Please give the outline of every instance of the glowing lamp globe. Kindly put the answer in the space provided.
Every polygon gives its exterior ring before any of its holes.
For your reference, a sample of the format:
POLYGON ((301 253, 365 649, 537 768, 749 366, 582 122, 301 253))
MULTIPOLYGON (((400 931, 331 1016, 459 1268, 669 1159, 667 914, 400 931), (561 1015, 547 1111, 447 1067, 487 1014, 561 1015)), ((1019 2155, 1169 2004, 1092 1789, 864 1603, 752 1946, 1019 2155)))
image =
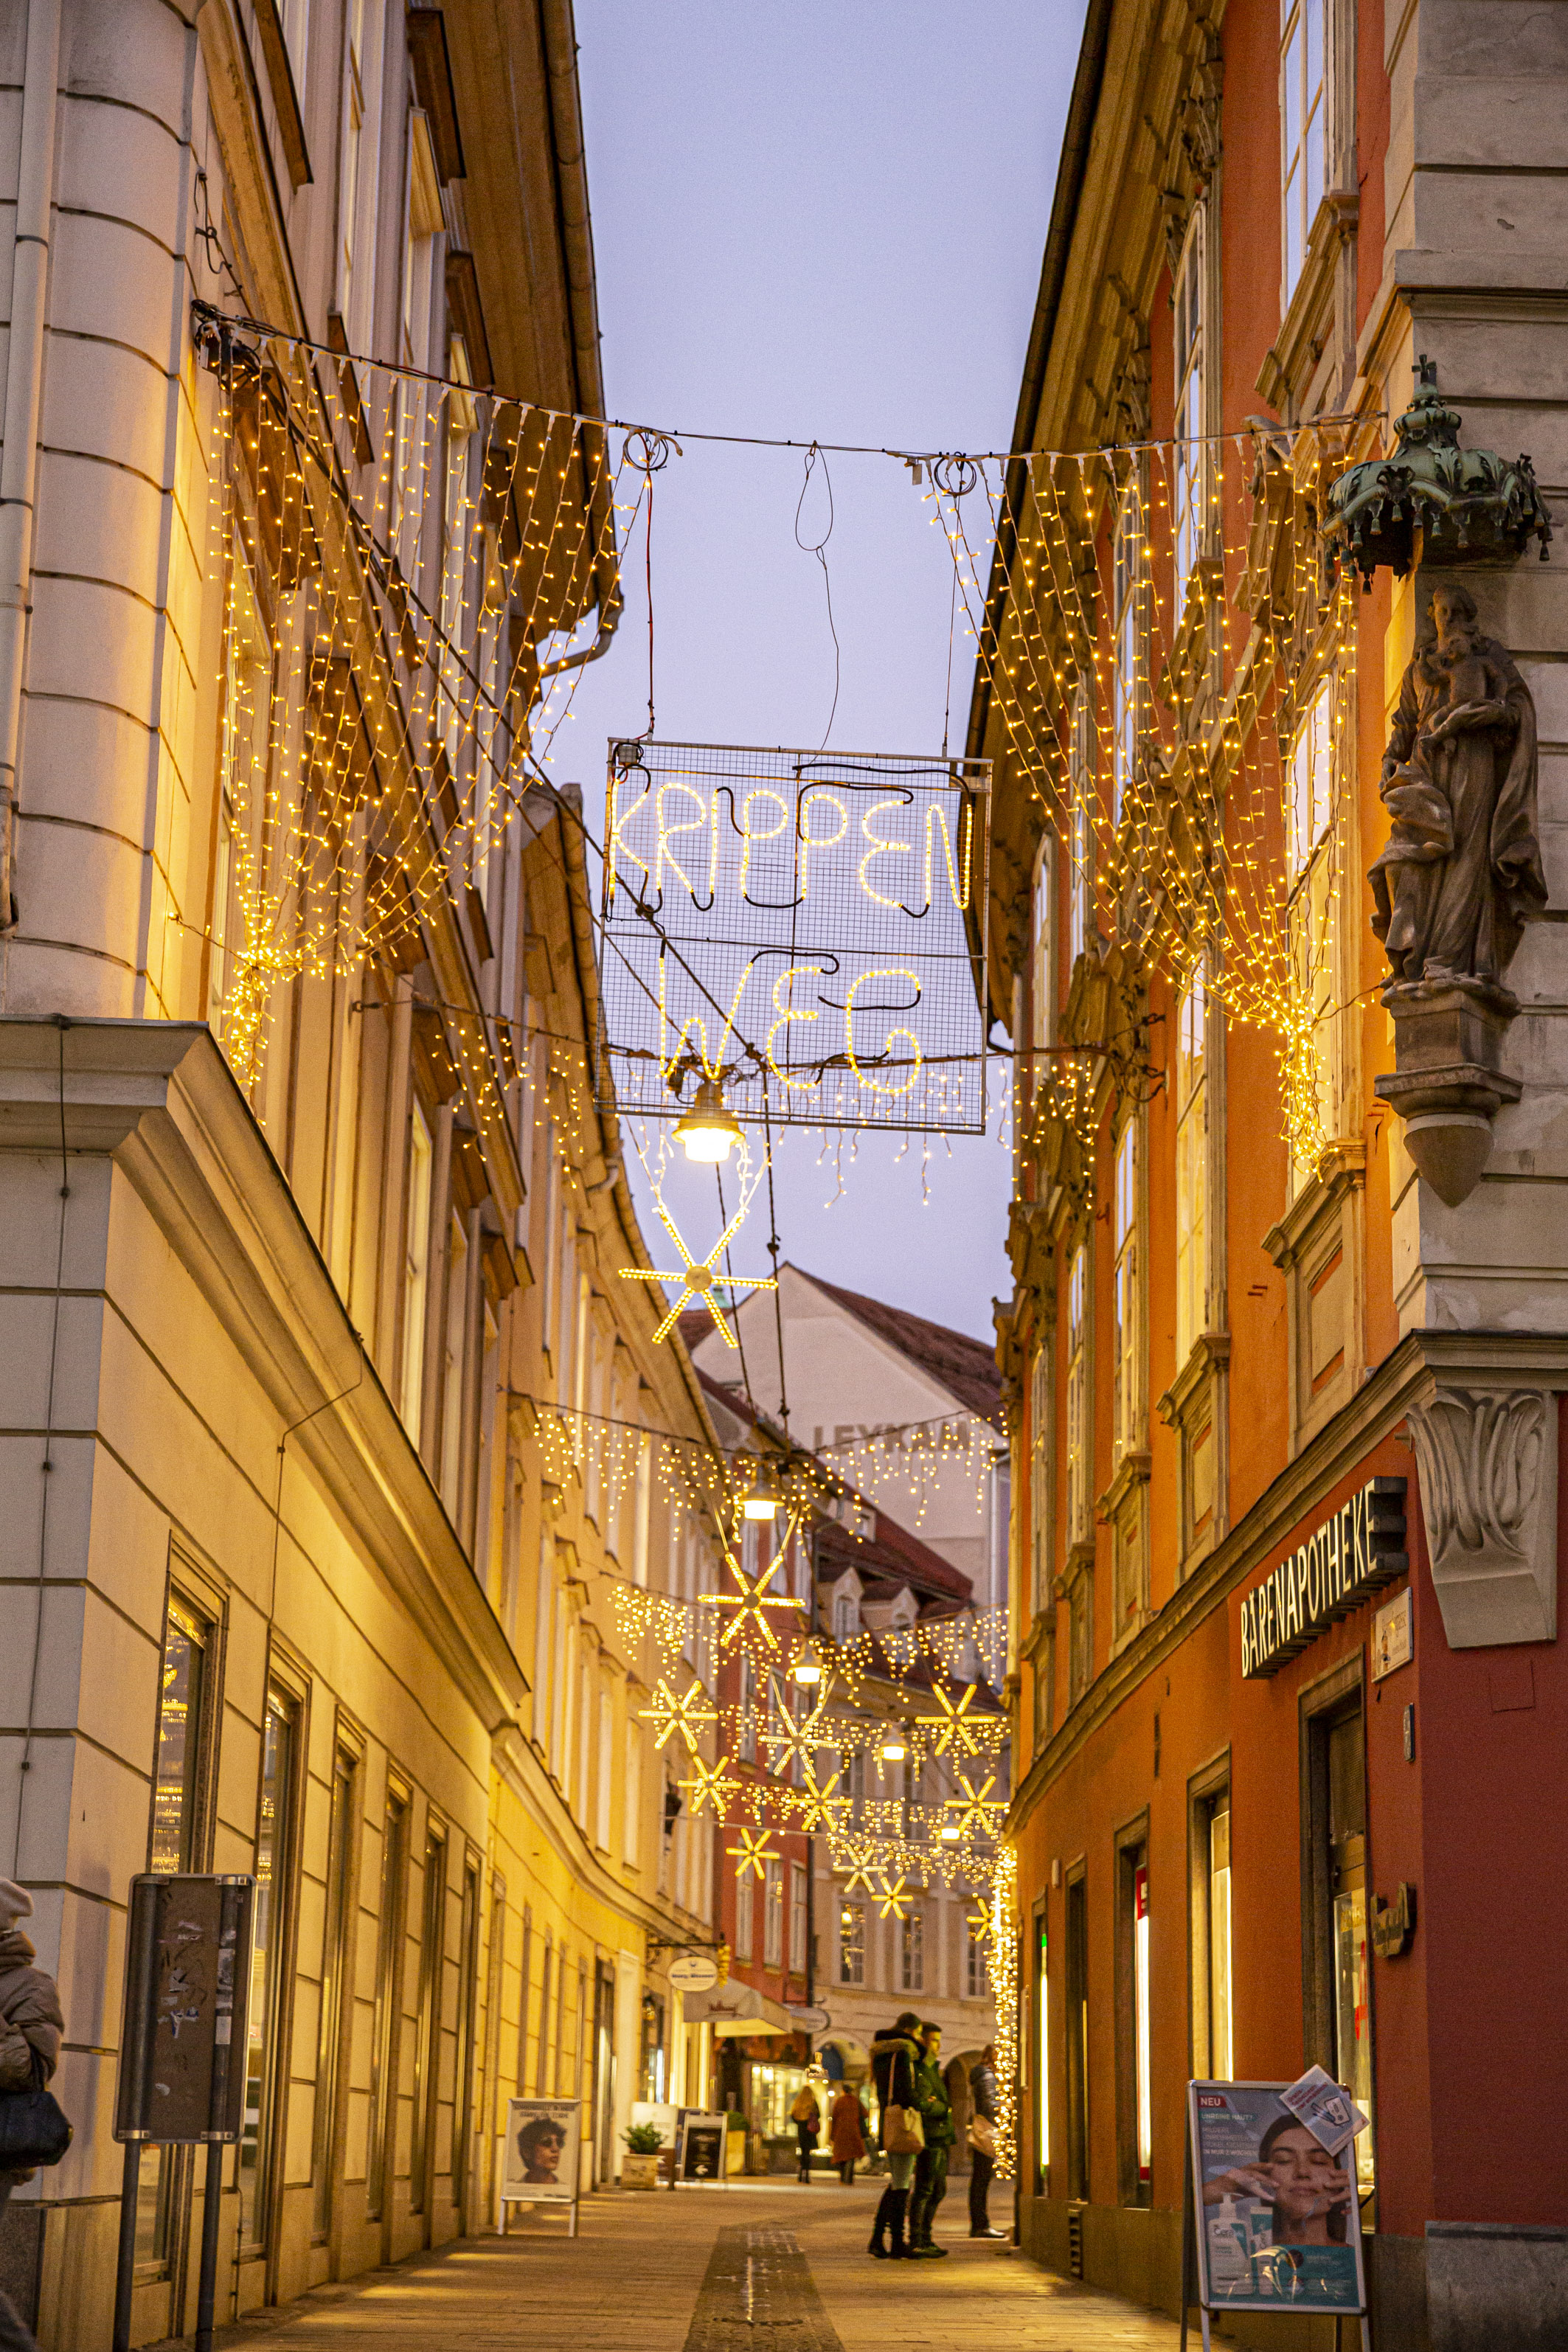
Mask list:
POLYGON ((694 1102, 677 1123, 675 1132, 690 1161, 715 1165, 726 1161, 734 1144, 741 1140, 741 1128, 725 1106, 720 1083, 705 1078, 700 1083, 694 1102))

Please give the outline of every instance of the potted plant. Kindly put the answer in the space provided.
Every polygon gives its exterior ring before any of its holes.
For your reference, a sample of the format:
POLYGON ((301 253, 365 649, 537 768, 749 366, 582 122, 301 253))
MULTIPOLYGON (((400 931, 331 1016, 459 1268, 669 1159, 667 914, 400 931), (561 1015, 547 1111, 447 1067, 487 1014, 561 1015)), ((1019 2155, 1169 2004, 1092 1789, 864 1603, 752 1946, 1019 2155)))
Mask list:
POLYGON ((620 2179, 623 2189, 653 2190, 658 2185, 658 2158, 663 2144, 659 2126, 652 2122, 633 2125, 622 2133, 627 2152, 622 2162, 620 2179))

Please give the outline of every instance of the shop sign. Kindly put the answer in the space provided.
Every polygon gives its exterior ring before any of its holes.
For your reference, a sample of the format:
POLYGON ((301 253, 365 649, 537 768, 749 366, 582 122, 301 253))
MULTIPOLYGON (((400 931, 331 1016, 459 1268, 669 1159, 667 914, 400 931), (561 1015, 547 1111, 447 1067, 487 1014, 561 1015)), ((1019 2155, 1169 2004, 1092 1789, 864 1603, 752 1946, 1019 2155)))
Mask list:
POLYGON ((689 1952, 673 1962, 669 1969, 668 1979, 671 1989, 683 1995, 706 1993, 719 1983, 719 1970, 715 1962, 706 1954, 689 1952))
POLYGON ((1408 1586, 1377 1611, 1374 1617, 1371 1670, 1373 1681, 1379 1681, 1412 1660, 1414 1654, 1412 1605, 1408 1586))
POLYGON ((1268 1678, 1322 1632, 1406 1569, 1405 1506, 1406 1480, 1378 1476, 1369 1482, 1244 1597, 1241 1609, 1242 1672, 1245 1678, 1268 1678))

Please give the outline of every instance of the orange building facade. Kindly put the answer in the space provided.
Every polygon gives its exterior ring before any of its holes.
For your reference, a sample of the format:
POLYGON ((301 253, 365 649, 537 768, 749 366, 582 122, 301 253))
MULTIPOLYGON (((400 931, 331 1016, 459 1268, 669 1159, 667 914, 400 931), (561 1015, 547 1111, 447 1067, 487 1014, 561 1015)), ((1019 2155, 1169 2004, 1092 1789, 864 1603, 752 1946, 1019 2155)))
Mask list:
MULTIPOLYGON (((1559 2014, 1568 1921, 1560 1780, 1568 1751, 1568 1681, 1558 1635, 1567 1087, 1568 600, 1542 535, 1568 482, 1568 330, 1552 208, 1563 202, 1568 13, 1437 0, 1089 0, 1015 434, 984 598, 968 753, 994 761, 990 1008, 1018 1057, 1013 1295, 996 1311, 1014 1425, 1012 1579, 1019 1979, 1018 2210, 1021 2243, 1048 2265, 1174 2312, 1179 2307, 1188 2079, 1289 2082, 1316 2062, 1347 2084, 1371 2119, 1353 2158, 1376 2342, 1448 2352, 1568 2338, 1568 2229, 1556 2144, 1568 2079, 1559 2014), (1439 943, 1418 867, 1450 875, 1474 836, 1483 912, 1458 962, 1439 943), (1463 799, 1437 713, 1490 696, 1479 811, 1463 799), (1518 787, 1528 881, 1505 880, 1504 805, 1518 787), (1413 848, 1416 800, 1451 828, 1413 848)), ((1232 2315, 1241 2341, 1330 2347, 1334 2319, 1232 2315)))

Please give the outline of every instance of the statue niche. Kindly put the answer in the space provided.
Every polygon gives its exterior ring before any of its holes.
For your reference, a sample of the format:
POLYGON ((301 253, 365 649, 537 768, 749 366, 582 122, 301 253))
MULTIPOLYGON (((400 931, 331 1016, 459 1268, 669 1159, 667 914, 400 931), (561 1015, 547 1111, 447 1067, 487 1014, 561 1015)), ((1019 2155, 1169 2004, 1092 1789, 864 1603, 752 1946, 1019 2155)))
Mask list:
POLYGON ((1405 1118, 1410 1156, 1442 1199, 1456 1207, 1474 1187, 1490 1154, 1491 1121, 1503 1102, 1517 1100, 1521 1088, 1500 1070, 1500 1045, 1519 1003, 1502 982, 1527 923, 1542 913, 1547 895, 1537 830, 1537 741, 1533 698, 1508 651, 1479 629, 1476 604, 1465 587, 1445 583, 1435 589, 1405 677, 1383 766, 1382 796, 1391 820, 1391 838, 1371 869, 1374 930, 1386 947, 1392 974, 1382 993, 1395 1020, 1396 1072, 1377 1081, 1377 1090, 1405 1118))

